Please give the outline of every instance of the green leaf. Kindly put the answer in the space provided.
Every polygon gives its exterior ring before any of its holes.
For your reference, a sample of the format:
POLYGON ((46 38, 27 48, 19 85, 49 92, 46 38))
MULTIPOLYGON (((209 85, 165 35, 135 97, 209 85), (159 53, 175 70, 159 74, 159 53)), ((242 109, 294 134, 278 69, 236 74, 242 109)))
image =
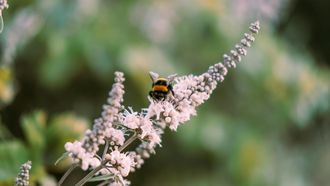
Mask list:
POLYGON ((102 176, 97 176, 90 179, 88 182, 94 182, 108 180, 115 177, 113 176, 115 175, 100 175, 102 176))
POLYGON ((10 103, 11 103, 15 95, 15 91, 14 80, 12 70, 8 67, 4 66, 0 66, 0 108, 1 108, 10 103))
POLYGON ((44 156, 46 140, 45 134, 46 120, 46 115, 44 112, 40 111, 36 111, 32 113, 24 116, 23 115, 22 121, 22 125, 23 131, 27 140, 29 147, 30 160, 33 162, 32 173, 33 171, 33 176, 31 176, 31 181, 37 180, 41 178, 46 175, 46 173, 44 163, 44 156))
POLYGON ((40 111, 36 111, 31 114, 23 116, 22 122, 22 126, 24 131, 25 137, 26 137, 30 147, 34 150, 38 151, 40 152, 33 152, 42 154, 41 153, 40 151, 44 148, 45 144, 45 136, 44 136, 46 121, 46 115, 44 112, 40 111))
POLYGON ((88 127, 88 121, 83 118, 79 117, 74 114, 70 113, 64 113, 58 115, 51 119, 49 126, 46 131, 46 139, 47 143, 46 147, 47 155, 47 160, 46 164, 54 171, 61 171, 69 166, 72 162, 67 159, 64 160, 57 157, 63 156, 64 148, 65 143, 70 141, 79 140, 82 136, 84 132, 88 127), (59 164, 54 165, 55 160, 59 164))
MULTIPOLYGON (((0 121, 0 139, 9 139, 13 137, 13 136, 8 129, 2 122, 3 121, 0 121)), ((1 120, 1 117, 0 119, 1 120)))
POLYGON ((22 163, 26 162, 28 159, 28 152, 27 150, 21 142, 15 140, 13 141, 4 141, 0 143, 0 185, 12 185, 14 180, 18 173, 20 167, 22 163))

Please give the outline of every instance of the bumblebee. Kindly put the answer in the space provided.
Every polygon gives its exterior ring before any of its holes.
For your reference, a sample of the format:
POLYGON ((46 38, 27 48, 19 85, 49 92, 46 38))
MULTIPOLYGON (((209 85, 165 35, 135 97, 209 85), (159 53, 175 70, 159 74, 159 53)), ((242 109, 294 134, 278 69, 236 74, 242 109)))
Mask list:
POLYGON ((174 95, 173 86, 172 87, 172 82, 176 76, 177 75, 171 75, 166 78, 159 77, 158 73, 150 72, 150 76, 152 80, 152 89, 149 93, 149 96, 155 100, 157 101, 164 100, 166 99, 170 92, 173 96, 174 95))

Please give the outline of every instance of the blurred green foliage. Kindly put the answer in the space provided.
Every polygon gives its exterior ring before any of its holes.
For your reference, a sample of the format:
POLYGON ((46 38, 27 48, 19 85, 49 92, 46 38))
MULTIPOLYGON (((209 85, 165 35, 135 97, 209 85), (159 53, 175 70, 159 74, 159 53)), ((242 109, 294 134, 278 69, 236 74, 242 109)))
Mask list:
MULTIPOLYGON (((195 185, 233 185, 256 186, 269 185, 292 186, 327 185, 329 181, 330 150, 327 146, 330 134, 330 75, 328 67, 319 65, 305 47, 304 38, 293 45, 275 33, 277 21, 284 20, 289 1, 279 0, 274 1, 212 0, 172 1, 120 1, 82 0, 70 1, 33 0, 24 2, 10 1, 10 8, 4 12, 5 30, 1 35, 0 102, 2 122, 0 133, 0 185, 11 185, 21 164, 29 159, 33 161, 32 181, 42 183, 58 178, 68 165, 67 160, 54 167, 54 163, 64 151, 63 143, 79 139, 88 125, 80 115, 90 119, 98 117, 112 83, 112 73, 118 69, 126 73, 126 85, 125 105, 138 109, 149 104, 146 96, 151 86, 147 71, 154 71, 164 75, 176 73, 180 75, 202 73, 212 64, 219 61, 221 56, 232 48, 239 40, 251 21, 260 18, 262 29, 253 46, 237 69, 230 69, 227 77, 214 93, 209 101, 199 108, 198 116, 179 128, 177 133, 166 132, 161 146, 154 157, 146 161, 142 169, 130 175, 133 185, 195 185)), ((304 37, 305 29, 300 31, 300 37, 304 37)))
POLYGON ((12 70, 10 68, 3 66, 4 67, 0 67, 0 108, 1 108, 12 101, 15 93, 13 78, 12 70))
POLYGON ((30 177, 31 185, 35 185, 36 181, 40 182, 45 178, 49 177, 47 171, 55 173, 64 171, 71 164, 68 160, 60 162, 57 166, 54 165, 55 161, 60 157, 63 152, 63 147, 65 142, 80 138, 84 132, 88 127, 87 121, 85 119, 78 117, 73 114, 67 113, 59 114, 49 120, 44 111, 34 111, 32 113, 22 116, 21 125, 24 135, 24 141, 17 140, 7 135, 1 134, 0 153, 1 160, 0 185, 13 185, 13 182, 18 173, 18 169, 22 163, 28 159, 32 161, 33 163, 32 171, 30 177))

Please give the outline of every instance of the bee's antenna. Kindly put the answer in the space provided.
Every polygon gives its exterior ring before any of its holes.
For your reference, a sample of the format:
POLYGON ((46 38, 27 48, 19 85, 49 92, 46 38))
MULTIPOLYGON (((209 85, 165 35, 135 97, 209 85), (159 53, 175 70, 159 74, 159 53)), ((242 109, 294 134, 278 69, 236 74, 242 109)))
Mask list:
POLYGON ((151 71, 149 73, 151 79, 153 83, 156 82, 156 81, 159 77, 160 76, 156 73, 151 71))

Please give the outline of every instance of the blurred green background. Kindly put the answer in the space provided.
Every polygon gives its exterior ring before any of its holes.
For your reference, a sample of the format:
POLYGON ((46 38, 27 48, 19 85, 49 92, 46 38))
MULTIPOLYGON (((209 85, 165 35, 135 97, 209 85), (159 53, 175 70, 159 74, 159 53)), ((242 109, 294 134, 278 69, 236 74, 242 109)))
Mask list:
MULTIPOLYGON (((228 52, 240 39, 251 21, 260 20, 262 29, 251 49, 237 69, 230 69, 229 74, 213 94, 210 100, 198 109, 198 116, 180 127, 177 133, 167 130, 163 138, 162 147, 157 149, 156 155, 147 160, 142 168, 128 177, 135 186, 325 186, 330 184, 330 63, 328 35, 330 26, 326 21, 329 17, 329 1, 289 0, 143 0, 139 1, 91 0, 29 0, 25 1, 9 1, 10 8, 3 12, 5 24, 4 32, 0 36, 1 47, 0 88, 0 186, 12 185, 21 164, 28 160, 32 160, 31 184, 52 186, 68 167, 68 161, 61 162, 57 167, 53 164, 64 151, 63 143, 79 139, 95 118, 99 116, 113 82, 113 71, 123 71, 126 76, 125 105, 138 110, 148 105, 147 95, 150 88, 149 71, 155 71, 164 76, 175 73, 180 75, 204 73, 208 66, 220 61, 223 54, 228 52)), ((82 176, 82 172, 75 171, 66 185, 72 185, 82 176)))

